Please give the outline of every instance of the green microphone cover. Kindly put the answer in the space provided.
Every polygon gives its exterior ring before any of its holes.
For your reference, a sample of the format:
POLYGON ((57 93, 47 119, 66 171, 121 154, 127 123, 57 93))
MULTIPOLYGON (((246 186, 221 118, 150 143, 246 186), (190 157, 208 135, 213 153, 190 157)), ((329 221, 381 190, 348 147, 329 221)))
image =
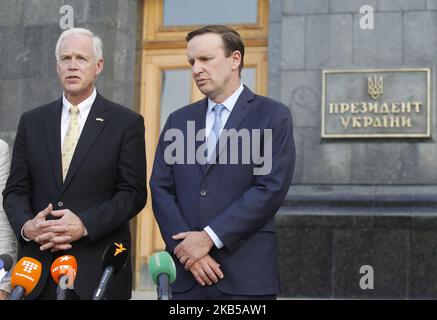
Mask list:
POLYGON ((158 283, 158 278, 160 274, 167 274, 169 277, 169 282, 170 284, 174 282, 176 278, 176 270, 174 262, 172 258, 168 252, 164 251, 160 251, 150 256, 149 261, 149 271, 151 275, 153 281, 156 286, 158 283))

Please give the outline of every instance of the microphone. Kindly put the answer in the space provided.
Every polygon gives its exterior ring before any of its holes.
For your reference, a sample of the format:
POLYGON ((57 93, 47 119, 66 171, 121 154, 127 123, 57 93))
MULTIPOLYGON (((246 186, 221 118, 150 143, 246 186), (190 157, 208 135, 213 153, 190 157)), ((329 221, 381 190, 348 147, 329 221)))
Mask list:
POLYGON ((41 276, 42 266, 40 262, 32 258, 28 257, 24 257, 20 259, 12 270, 11 281, 12 290, 9 296, 9 300, 20 300, 26 295, 30 294, 37 284, 41 276))
POLYGON ((120 272, 120 270, 126 266, 128 258, 128 250, 124 247, 122 242, 119 243, 115 242, 111 242, 107 247, 102 257, 102 266, 104 270, 102 277, 98 286, 93 295, 93 300, 101 300, 103 297, 106 290, 107 285, 112 275, 115 275, 120 272))
POLYGON ((0 282, 4 279, 10 270, 13 264, 13 260, 11 256, 7 254, 1 254, 0 257, 0 282))
POLYGON ((56 293, 57 293, 57 300, 66 300, 66 289, 74 289, 74 281, 76 277, 77 271, 77 264, 76 260, 74 256, 68 255, 64 255, 57 258, 52 264, 50 269, 51 275, 53 279, 58 285, 56 293))
POLYGON ((160 251, 152 255, 149 259, 149 271, 151 275, 153 281, 156 286, 157 284, 157 290, 158 300, 168 300, 172 299, 170 285, 175 281, 176 277, 176 270, 174 262, 172 258, 168 252, 164 251, 160 251))

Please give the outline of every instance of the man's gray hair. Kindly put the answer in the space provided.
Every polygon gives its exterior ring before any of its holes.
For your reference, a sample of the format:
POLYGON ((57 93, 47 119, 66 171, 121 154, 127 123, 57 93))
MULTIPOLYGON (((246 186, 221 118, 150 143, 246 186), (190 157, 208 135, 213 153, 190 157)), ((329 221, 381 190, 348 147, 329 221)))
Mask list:
POLYGON ((57 42, 55 52, 56 59, 59 63, 60 59, 60 53, 59 51, 61 42, 67 37, 74 34, 82 34, 90 36, 92 38, 94 46, 95 57, 97 61, 101 59, 103 59, 102 50, 102 43, 101 39, 89 30, 84 28, 73 28, 65 31, 61 34, 57 42))

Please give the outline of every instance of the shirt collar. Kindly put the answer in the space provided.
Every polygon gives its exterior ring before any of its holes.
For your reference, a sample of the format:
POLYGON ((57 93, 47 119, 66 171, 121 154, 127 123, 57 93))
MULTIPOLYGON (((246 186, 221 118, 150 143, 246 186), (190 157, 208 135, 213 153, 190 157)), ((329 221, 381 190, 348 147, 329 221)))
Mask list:
MULTIPOLYGON (((224 105, 225 109, 227 109, 231 113, 241 93, 244 89, 244 87, 242 83, 240 83, 240 85, 238 89, 229 97, 222 103, 220 104, 224 105)), ((209 98, 208 99, 208 111, 206 112, 211 112, 213 107, 218 104, 209 98)))
MULTIPOLYGON (((79 109, 80 114, 87 114, 90 110, 96 98, 97 93, 96 92, 96 88, 94 87, 92 94, 86 99, 77 105, 79 109)), ((64 92, 62 100, 64 110, 68 112, 72 104, 70 103, 66 97, 64 92)))

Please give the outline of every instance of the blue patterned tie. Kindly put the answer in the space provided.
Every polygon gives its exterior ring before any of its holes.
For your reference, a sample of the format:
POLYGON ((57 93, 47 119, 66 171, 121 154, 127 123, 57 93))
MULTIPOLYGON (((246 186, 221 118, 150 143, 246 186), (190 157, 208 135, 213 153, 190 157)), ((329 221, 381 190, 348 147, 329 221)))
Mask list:
POLYGON ((219 138, 220 132, 221 126, 222 128, 221 114, 225 107, 220 104, 218 104, 213 107, 212 111, 215 113, 215 117, 213 125, 210 133, 207 140, 207 158, 210 160, 211 157, 214 152, 217 142, 219 138))

